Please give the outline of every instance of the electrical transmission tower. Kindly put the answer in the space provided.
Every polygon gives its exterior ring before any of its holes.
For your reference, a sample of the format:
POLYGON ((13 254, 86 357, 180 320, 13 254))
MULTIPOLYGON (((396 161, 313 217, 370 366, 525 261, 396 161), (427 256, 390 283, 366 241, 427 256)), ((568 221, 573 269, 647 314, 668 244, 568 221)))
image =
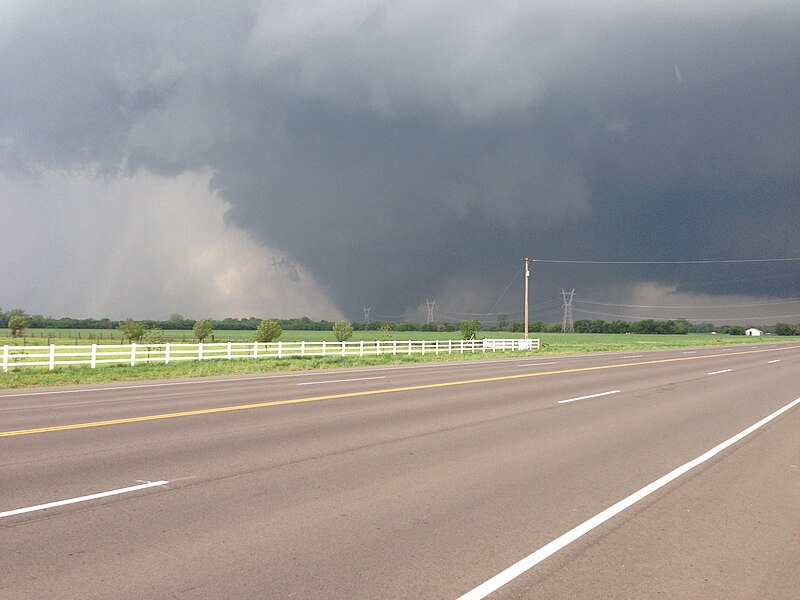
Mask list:
POLYGON ((364 322, 367 324, 371 323, 370 322, 370 312, 371 308, 369 307, 364 307, 364 322))
POLYGON ((426 298, 427 314, 427 323, 429 324, 433 321, 435 300, 429 302, 426 298))
POLYGON ((563 307, 564 309, 562 323, 562 332, 574 332, 573 301, 575 291, 574 289, 568 293, 562 288, 563 307), (566 299, 568 295, 570 299, 566 299))

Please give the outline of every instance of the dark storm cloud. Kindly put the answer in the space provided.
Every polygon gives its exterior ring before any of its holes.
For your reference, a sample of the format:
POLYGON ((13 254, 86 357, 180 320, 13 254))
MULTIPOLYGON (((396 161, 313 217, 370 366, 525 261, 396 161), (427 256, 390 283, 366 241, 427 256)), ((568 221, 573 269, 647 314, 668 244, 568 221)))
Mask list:
MULTIPOLYGON (((731 5, 621 3, 609 8, 590 3, 349 2, 201 4, 121 3, 21 5, 2 27, 0 46, 0 165, 11 173, 98 163, 104 171, 147 169, 166 174, 211 167, 214 186, 231 204, 229 218, 306 267, 329 289, 341 309, 355 317, 365 303, 381 314, 397 315, 436 295, 449 306, 490 311, 523 256, 604 260, 663 260, 800 256, 796 227, 800 219, 800 8, 793 2, 742 2, 731 5)), ((562 285, 607 294, 641 280, 672 285, 685 292, 799 296, 798 265, 759 265, 737 269, 536 267, 535 300, 550 300, 562 285)))

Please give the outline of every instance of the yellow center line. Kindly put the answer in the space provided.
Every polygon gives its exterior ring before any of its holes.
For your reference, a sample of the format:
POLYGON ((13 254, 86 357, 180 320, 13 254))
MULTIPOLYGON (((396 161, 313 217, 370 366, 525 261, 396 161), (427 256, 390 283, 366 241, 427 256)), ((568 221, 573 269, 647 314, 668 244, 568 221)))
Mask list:
POLYGON ((386 394, 485 383, 554 375, 593 371, 677 362, 796 349, 800 346, 786 347, 735 352, 634 362, 531 373, 526 373, 475 379, 381 389, 310 397, 194 410, 73 424, 0 432, 0 437, 9 437, 51 432, 72 430, 193 416, 221 413, 269 407, 386 394))

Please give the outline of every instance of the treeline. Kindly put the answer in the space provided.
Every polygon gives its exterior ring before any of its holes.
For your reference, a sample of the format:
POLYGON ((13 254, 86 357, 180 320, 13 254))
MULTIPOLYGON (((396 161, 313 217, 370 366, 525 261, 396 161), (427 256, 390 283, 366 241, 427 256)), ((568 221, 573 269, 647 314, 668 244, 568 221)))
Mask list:
MULTIPOLYGON (((106 318, 97 319, 93 318, 78 319, 68 317, 56 318, 40 315, 28 315, 23 309, 15 309, 5 312, 0 309, 0 327, 8 328, 8 320, 14 315, 26 317, 27 328, 72 329, 86 329, 111 330, 116 329, 126 320, 114 320, 106 318)), ((145 319, 136 321, 148 329, 181 330, 191 331, 198 320, 186 318, 179 314, 175 314, 164 320, 145 319)), ((256 317, 241 318, 208 319, 215 330, 256 330, 263 319, 256 317)), ((296 330, 317 330, 330 331, 333 325, 333 321, 313 321, 307 317, 291 319, 278 320, 283 329, 296 330)))
MULTIPOLYGON (((729 325, 717 326, 712 323, 692 323, 684 319, 669 320, 611 321, 582 319, 574 321, 574 332, 579 333, 626 333, 649 334, 725 333, 735 335, 744 335, 747 327, 740 325, 729 325)), ((86 329, 109 330, 117 329, 124 321, 105 318, 98 319, 92 318, 79 319, 67 317, 57 318, 40 315, 28 315, 23 309, 14 309, 7 311, 0 310, 0 327, 7 328, 9 319, 15 316, 25 317, 27 329, 86 329)), ((373 321, 369 322, 352 322, 352 329, 358 331, 409 331, 458 332, 461 326, 460 322, 444 322, 422 323, 373 321)), ((138 321, 147 329, 178 330, 191 331, 197 321, 177 313, 164 320, 153 320, 147 319, 138 321)), ((331 331, 334 323, 327 320, 316 321, 304 316, 290 319, 276 319, 283 330, 300 330, 331 331)), ((257 330, 263 318, 257 317, 235 318, 229 317, 222 319, 208 319, 214 330, 257 330)), ((777 323, 772 326, 758 326, 762 331, 784 336, 800 335, 800 324, 777 323)), ((553 333, 562 331, 562 323, 548 323, 538 320, 529 323, 529 332, 553 333)), ((501 331, 524 332, 524 325, 521 321, 511 323, 481 325, 481 331, 501 331)))

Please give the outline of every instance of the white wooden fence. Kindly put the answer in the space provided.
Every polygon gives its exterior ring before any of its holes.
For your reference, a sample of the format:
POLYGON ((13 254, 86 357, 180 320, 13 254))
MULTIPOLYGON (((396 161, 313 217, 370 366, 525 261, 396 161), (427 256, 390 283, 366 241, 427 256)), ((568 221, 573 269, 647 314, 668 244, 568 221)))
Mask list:
POLYGON ((98 364, 123 363, 132 365, 156 362, 166 364, 179 361, 249 358, 279 358, 325 356, 362 356, 388 354, 395 355, 410 354, 459 354, 481 352, 514 351, 540 349, 540 339, 484 339, 480 340, 433 340, 334 342, 319 341, 311 342, 301 342, 197 343, 193 344, 175 343, 150 344, 65 346, 59 345, 37 346, 2 346, 2 368, 5 373, 11 367, 48 366, 51 371, 57 366, 68 365, 89 365, 94 369, 98 364))

